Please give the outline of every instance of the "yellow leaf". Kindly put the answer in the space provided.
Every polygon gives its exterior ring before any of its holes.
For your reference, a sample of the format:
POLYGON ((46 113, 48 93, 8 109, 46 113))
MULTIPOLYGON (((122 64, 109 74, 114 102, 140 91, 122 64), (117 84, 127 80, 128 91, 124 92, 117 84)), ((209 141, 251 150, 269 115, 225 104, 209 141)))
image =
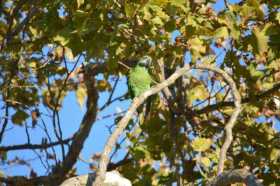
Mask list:
POLYGON ((100 80, 97 82, 97 86, 100 91, 104 91, 109 90, 111 89, 111 85, 105 80, 100 80))
POLYGON ((233 113, 234 109, 235 108, 227 107, 223 109, 223 113, 230 115, 233 113))
POLYGON ((38 33, 37 29, 36 29, 31 26, 30 25, 29 29, 33 36, 37 36, 38 34, 38 33))
POLYGON ((214 36, 217 38, 227 38, 229 34, 228 35, 228 31, 227 27, 223 26, 225 27, 221 27, 217 29, 214 33, 214 36))
POLYGON ((211 64, 215 63, 216 59, 216 56, 214 55, 208 55, 206 56, 201 58, 201 61, 205 64, 211 65, 211 64))
POLYGON ((188 44, 192 54, 192 56, 194 59, 195 60, 201 56, 202 53, 203 55, 206 51, 206 47, 201 39, 200 39, 196 37, 197 38, 190 39, 188 42, 188 44))
POLYGON ((194 150, 199 152, 203 152, 210 148, 211 144, 212 144, 212 140, 208 138, 203 138, 197 137, 199 138, 195 138, 192 142, 191 145, 194 150))
POLYGON ((77 90, 76 91, 76 98, 79 105, 81 107, 83 106, 87 95, 87 93, 85 85, 81 84, 82 85, 79 85, 77 90))
POLYGON ((220 92, 216 94, 216 99, 218 102, 223 101, 225 95, 223 94, 225 93, 220 92))
POLYGON ((67 47, 64 48, 65 55, 69 60, 73 60, 74 58, 74 56, 71 49, 67 47))
POLYGON ((55 57, 59 58, 59 59, 63 57, 63 47, 59 46, 55 48, 54 53, 55 57))
POLYGON ((265 36, 265 30, 260 31, 258 28, 254 28, 256 29, 253 29, 253 33, 255 37, 256 40, 255 41, 256 49, 259 54, 261 54, 267 51, 268 50, 268 46, 269 38, 266 34, 265 36))
POLYGON ((64 37, 60 35, 56 35, 53 39, 56 43, 57 42, 63 46, 65 46, 69 41, 69 39, 64 37))
POLYGON ((121 43, 116 50, 116 55, 119 55, 123 53, 126 47, 126 44, 125 43, 121 43))
POLYGON ((188 99, 191 103, 192 102, 196 100, 204 100, 208 98, 209 97, 209 93, 205 86, 203 85, 199 85, 191 89, 188 93, 188 99))
POLYGON ((160 18, 161 17, 156 17, 151 20, 153 24, 161 26, 164 24, 160 18))
POLYGON ((276 17, 276 19, 280 25, 280 12, 277 12, 276 17))
POLYGON ((163 6, 168 3, 169 3, 169 0, 150 0, 149 3, 154 5, 163 6))
POLYGON ((145 20, 149 21, 152 17, 152 15, 149 10, 149 7, 144 6, 146 7, 143 8, 143 12, 144 16, 143 15, 144 20, 145 20))
POLYGON ((280 149, 273 148, 270 154, 270 160, 273 161, 277 161, 280 157, 280 149))
POLYGON ((206 167, 210 167, 211 163, 210 159, 206 157, 202 157, 200 160, 200 163, 202 163, 202 165, 206 167))
POLYGON ((84 0, 77 0, 77 8, 81 8, 79 7, 84 4, 84 0))

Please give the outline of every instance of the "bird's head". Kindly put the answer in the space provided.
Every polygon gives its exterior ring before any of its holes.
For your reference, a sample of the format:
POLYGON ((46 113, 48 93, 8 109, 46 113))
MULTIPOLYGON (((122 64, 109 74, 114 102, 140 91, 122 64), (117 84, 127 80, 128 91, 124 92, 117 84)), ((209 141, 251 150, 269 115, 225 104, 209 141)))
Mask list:
POLYGON ((145 67, 149 67, 152 63, 152 58, 149 56, 144 56, 141 58, 140 59, 138 63, 139 66, 145 67))

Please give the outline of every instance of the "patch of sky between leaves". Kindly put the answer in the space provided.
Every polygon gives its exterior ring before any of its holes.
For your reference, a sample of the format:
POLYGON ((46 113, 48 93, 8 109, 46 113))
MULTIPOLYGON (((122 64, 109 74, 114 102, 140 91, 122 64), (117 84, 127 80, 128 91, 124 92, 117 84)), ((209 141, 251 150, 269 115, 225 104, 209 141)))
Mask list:
POLYGON ((259 124, 272 123, 272 129, 273 127, 276 131, 280 131, 280 118, 278 117, 272 116, 274 117, 267 117, 262 115, 262 116, 257 117, 255 120, 256 123, 259 124))
POLYGON ((212 7, 213 7, 213 9, 217 12, 223 11, 226 7, 225 6, 225 1, 229 4, 234 4, 239 3, 242 1, 240 0, 217 0, 216 3, 214 3, 212 7))

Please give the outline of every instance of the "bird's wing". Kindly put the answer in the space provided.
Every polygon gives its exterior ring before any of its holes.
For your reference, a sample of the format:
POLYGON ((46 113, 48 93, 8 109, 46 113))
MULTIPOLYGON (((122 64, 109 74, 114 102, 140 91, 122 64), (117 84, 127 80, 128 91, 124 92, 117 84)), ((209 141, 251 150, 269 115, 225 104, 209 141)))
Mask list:
POLYGON ((142 93, 149 89, 151 85, 152 79, 147 69, 143 67, 135 67, 133 70, 132 68, 129 77, 129 86, 132 91, 132 92, 134 96, 138 96, 142 93))

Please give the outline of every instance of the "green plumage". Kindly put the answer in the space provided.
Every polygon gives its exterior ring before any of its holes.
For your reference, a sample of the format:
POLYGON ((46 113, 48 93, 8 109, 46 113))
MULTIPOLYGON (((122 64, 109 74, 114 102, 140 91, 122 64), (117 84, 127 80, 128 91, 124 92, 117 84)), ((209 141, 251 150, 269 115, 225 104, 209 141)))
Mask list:
POLYGON ((131 68, 129 73, 128 80, 128 88, 131 98, 137 97, 138 96, 147 90, 150 89, 152 81, 152 79, 150 75, 147 67, 151 61, 151 58, 148 56, 144 56, 144 57, 140 59, 140 60, 134 68, 131 68))

